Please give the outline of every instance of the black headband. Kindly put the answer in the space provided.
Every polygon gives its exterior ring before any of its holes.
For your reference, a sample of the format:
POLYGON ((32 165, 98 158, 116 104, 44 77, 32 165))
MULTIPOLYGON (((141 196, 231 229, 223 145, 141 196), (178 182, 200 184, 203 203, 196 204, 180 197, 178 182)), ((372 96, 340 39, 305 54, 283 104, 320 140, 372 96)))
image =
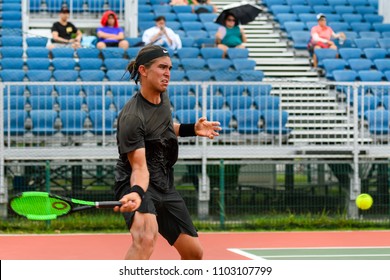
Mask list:
POLYGON ((153 60, 157 58, 166 56, 170 57, 169 52, 167 49, 160 47, 147 52, 145 52, 138 56, 136 61, 135 66, 136 71, 134 71, 132 77, 130 78, 135 79, 138 75, 138 70, 139 66, 144 65, 153 60))

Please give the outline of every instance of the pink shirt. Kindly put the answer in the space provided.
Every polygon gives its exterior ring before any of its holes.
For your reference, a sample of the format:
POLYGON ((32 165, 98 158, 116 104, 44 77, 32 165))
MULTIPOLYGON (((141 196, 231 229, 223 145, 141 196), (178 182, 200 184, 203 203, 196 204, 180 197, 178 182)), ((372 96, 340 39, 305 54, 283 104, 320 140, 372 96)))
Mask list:
MULTIPOLYGON (((313 35, 315 34, 319 34, 318 35, 321 39, 325 39, 325 40, 329 41, 334 33, 331 27, 327 26, 326 25, 323 29, 321 26, 317 25, 317 26, 312 27, 311 32, 311 36, 313 39, 313 35)), ((316 41, 312 39, 312 41, 312 42, 316 42, 316 41)))

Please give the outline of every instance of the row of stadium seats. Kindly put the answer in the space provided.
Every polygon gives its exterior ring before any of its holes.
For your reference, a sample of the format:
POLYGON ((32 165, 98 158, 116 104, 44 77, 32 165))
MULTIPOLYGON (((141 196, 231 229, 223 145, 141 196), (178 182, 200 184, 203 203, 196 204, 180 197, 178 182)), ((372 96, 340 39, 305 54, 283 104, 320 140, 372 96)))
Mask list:
MULTIPOLYGON (((105 72, 102 70, 53 70, 29 70, 27 71, 15 69, 8 69, 0 71, 0 77, 3 82, 22 82, 27 80, 33 82, 41 82, 58 81, 62 82, 69 81, 73 82, 80 81, 89 82, 106 81, 129 81, 129 73, 123 70, 109 70, 105 72)), ((264 75, 262 71, 254 70, 243 70, 239 71, 233 70, 197 70, 172 70, 170 77, 171 81, 237 81, 262 81, 264 75)))
MULTIPOLYGON (((98 58, 102 57, 103 59, 112 58, 127 58, 131 59, 135 58, 140 48, 136 47, 125 50, 121 48, 107 48, 100 50, 92 48, 81 48, 76 51, 70 48, 55 48, 50 51, 43 47, 30 47, 26 49, 26 57, 47 58, 50 56, 53 58, 98 58)), ((206 47, 202 48, 190 47, 184 47, 176 51, 176 54, 171 53, 171 57, 186 58, 202 58, 206 59, 213 58, 222 58, 224 52, 220 49, 215 47, 206 47)), ((24 49, 21 47, 0 47, 0 53, 2 58, 22 58, 24 55, 24 49)), ((242 58, 248 58, 249 53, 247 49, 230 48, 227 52, 227 57, 231 59, 242 58)))
MULTIPOLYGON (((29 96, 31 97, 18 96, 4 97, 4 108, 11 110, 23 110, 27 111, 40 110, 53 110, 57 111, 68 110, 81 110, 88 111, 105 109, 115 111, 120 111, 123 107, 130 97, 126 96, 112 96, 92 95, 84 97, 82 96, 59 96, 57 97, 45 95, 47 96, 29 96)), ((280 105, 280 98, 273 95, 252 97, 248 96, 232 96, 226 97, 219 95, 207 97, 206 109, 225 109, 229 108, 232 111, 238 109, 247 109, 256 108, 260 110, 279 109, 280 105)), ((202 97, 197 98, 193 95, 173 95, 170 99, 172 110, 192 109, 203 108, 204 106, 202 97)))
MULTIPOLYGON (((124 8, 124 0, 43 0, 29 0, 29 10, 34 13, 45 12, 57 13, 61 9, 62 5, 66 4, 74 13, 82 13, 86 12, 97 13, 103 12, 108 9, 118 12, 122 11, 124 8)), ((163 1, 165 0, 158 0, 163 1)))
POLYGON ((365 5, 369 5, 378 8, 378 0, 263 0, 262 2, 269 7, 273 5, 308 5, 312 6, 317 5, 331 5, 329 6, 343 5, 347 6, 349 5, 354 6, 365 5))
MULTIPOLYGON (((115 133, 117 112, 106 110, 95 110, 87 112, 80 110, 66 110, 58 112, 51 110, 38 110, 29 112, 18 110, 13 111, 5 111, 4 118, 5 135, 24 135, 30 132, 36 135, 52 135, 59 132, 65 135, 81 135, 88 132, 98 135, 115 133)), ((208 120, 220 121, 222 129, 221 134, 229 134, 236 131, 240 133, 251 134, 257 134, 263 132, 270 134, 287 134, 292 130, 286 127, 288 119, 288 115, 287 111, 281 110, 267 110, 263 111, 254 109, 232 111, 224 109, 218 110, 210 110, 206 113, 208 120)), ((173 117, 180 122, 189 122, 197 117, 200 113, 196 110, 181 110, 173 113, 173 117)))

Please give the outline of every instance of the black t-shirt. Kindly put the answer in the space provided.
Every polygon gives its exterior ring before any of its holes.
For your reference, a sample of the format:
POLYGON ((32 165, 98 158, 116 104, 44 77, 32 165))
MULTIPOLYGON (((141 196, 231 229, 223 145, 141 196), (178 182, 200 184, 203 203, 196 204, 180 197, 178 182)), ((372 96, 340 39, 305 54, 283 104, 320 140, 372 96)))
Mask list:
POLYGON ((131 100, 126 103, 119 115, 117 126, 117 140, 119 156, 116 167, 115 177, 117 181, 129 180, 131 175, 131 167, 126 154, 139 148, 145 148, 146 155, 146 159, 150 176, 149 182, 149 186, 163 192, 174 187, 173 180, 173 166, 176 162, 178 157, 178 142, 177 137, 174 131, 169 99, 166 93, 161 93, 161 103, 157 105, 149 102, 138 92, 131 100))
MULTIPOLYGON (((68 40, 72 39, 72 34, 76 34, 78 30, 72 23, 68 22, 67 22, 66 26, 63 25, 59 22, 55 22, 52 27, 51 29, 52 33, 54 31, 58 32, 59 36, 60 37, 65 39, 68 40)), ((53 40, 52 41, 53 43, 57 43, 53 40)))

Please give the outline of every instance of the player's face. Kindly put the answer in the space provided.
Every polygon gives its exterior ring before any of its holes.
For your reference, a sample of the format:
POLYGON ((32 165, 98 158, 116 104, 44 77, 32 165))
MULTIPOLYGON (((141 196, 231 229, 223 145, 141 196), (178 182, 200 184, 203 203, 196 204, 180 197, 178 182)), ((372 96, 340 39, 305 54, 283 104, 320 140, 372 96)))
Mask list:
POLYGON ((170 57, 166 56, 167 57, 163 57, 156 59, 156 60, 149 68, 146 72, 147 74, 147 82, 150 83, 151 87, 155 89, 155 90, 159 92, 163 92, 167 89, 170 79, 170 71, 172 68, 172 63, 170 57))

